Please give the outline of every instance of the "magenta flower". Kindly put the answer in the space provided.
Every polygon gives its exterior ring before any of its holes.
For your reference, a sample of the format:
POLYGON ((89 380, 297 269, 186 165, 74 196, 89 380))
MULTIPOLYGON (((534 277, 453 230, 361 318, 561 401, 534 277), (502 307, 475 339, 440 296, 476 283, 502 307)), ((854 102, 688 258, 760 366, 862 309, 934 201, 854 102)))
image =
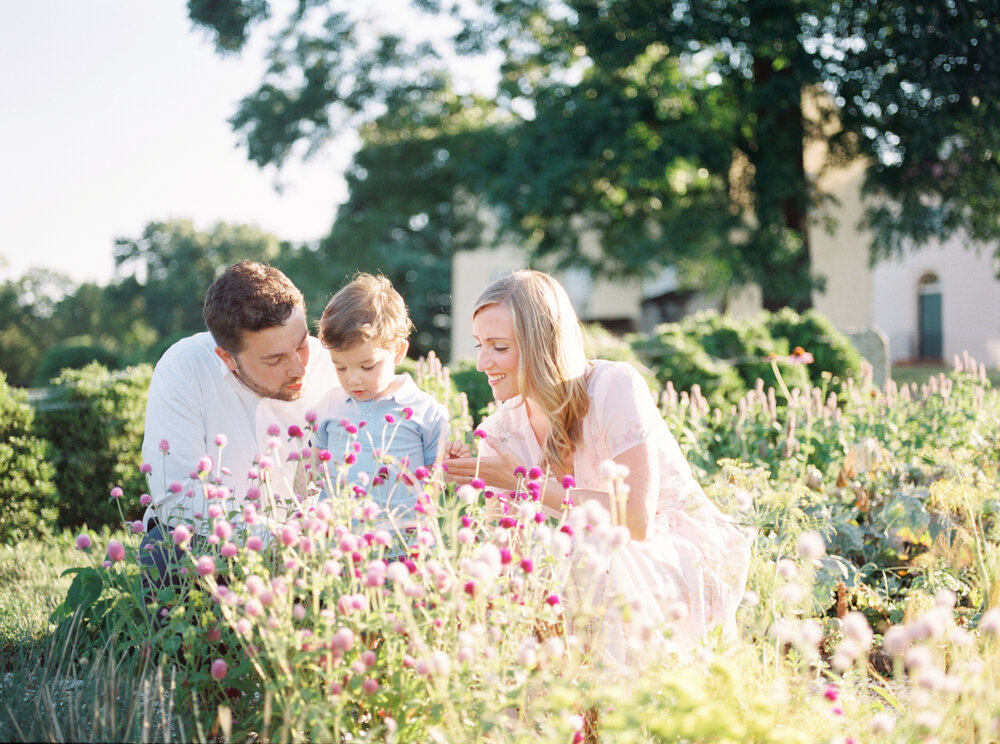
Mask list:
POLYGON ((565 475, 562 479, 562 485, 564 489, 574 488, 575 484, 575 478, 571 475, 565 475))
POLYGON ((370 695, 375 693, 379 688, 378 682, 371 678, 366 678, 362 684, 362 689, 365 693, 370 695))
POLYGON ((414 414, 413 408, 409 407, 404 407, 402 411, 403 418, 408 420, 411 419, 414 414))
POLYGON ((76 547, 82 550, 86 550, 90 548, 92 544, 90 537, 86 534, 82 533, 76 537, 76 547))
POLYGON ((526 558, 521 561, 520 564, 521 569, 526 573, 533 573, 533 560, 526 558))
POLYGON ((152 497, 147 493, 143 493, 139 499, 139 503, 144 506, 148 506, 152 501, 152 497))
POLYGON ((390 413, 386 413, 384 418, 386 422, 390 424, 394 424, 396 421, 395 417, 390 413))
POLYGON ((485 481, 481 478, 474 478, 470 481, 469 485, 476 489, 483 489, 485 486, 485 481))
POLYGON ((317 459, 322 462, 329 462, 332 458, 331 454, 328 450, 322 449, 317 452, 317 459))
POLYGON ((246 539, 246 545, 247 549, 252 551, 259 552, 263 549, 263 542, 261 537, 254 535, 251 536, 246 539))
POLYGON ((116 486, 111 489, 110 494, 110 498, 116 499, 121 498, 124 494, 124 490, 120 487, 116 486))
POLYGON ((135 520, 130 523, 131 530, 135 534, 142 534, 145 530, 145 526, 142 520, 135 520))
POLYGON ((238 553, 238 548, 235 543, 229 541, 224 544, 220 550, 220 554, 224 557, 235 557, 238 553))
POLYGON ((560 599, 557 594, 553 593, 548 595, 545 602, 551 606, 554 606, 560 604, 560 599))
POLYGON ((205 474, 211 472, 214 464, 212 458, 207 456, 202 456, 198 461, 197 468, 198 474, 205 474))
POLYGON ((525 467, 521 466, 517 466, 514 470, 514 475, 517 477, 522 477, 526 475, 527 471, 525 467))
POLYGON ((281 429, 279 425, 275 424, 270 424, 267 429, 267 434, 271 437, 278 437, 281 433, 281 429))
POLYGON ((304 435, 303 430, 298 426, 293 424, 289 426, 287 432, 289 437, 294 438, 302 438, 304 435))
POLYGON ((476 428, 473 433, 474 437, 478 439, 486 439, 487 435, 485 431, 479 428, 476 428))
POLYGON ((162 439, 159 443, 159 447, 160 451, 164 454, 169 454, 170 445, 167 439, 162 439))
POLYGON ((536 466, 532 466, 528 472, 528 477, 533 480, 536 480, 542 477, 543 473, 542 469, 536 466))
POLYGON ((118 540, 112 540, 108 542, 107 551, 107 557, 113 562, 119 562, 125 558, 125 548, 118 540))
POLYGON ((225 660, 218 658, 213 661, 210 669, 211 677, 217 681, 223 680, 226 676, 228 672, 228 666, 225 660))
POLYGON ((143 462, 140 467, 140 472, 144 474, 150 474, 153 470, 151 464, 143 462))
POLYGON ((215 438, 215 445, 221 448, 224 448, 228 442, 227 438, 224 434, 220 433, 215 438))
POLYGON ((428 479, 430 476, 430 472, 428 468, 424 466, 418 466, 414 471, 414 475, 418 480, 422 481, 428 479))
POLYGON ((175 481, 168 486, 168 490, 172 493, 177 494, 183 492, 183 485, 180 483, 175 481))
POLYGON ((836 687, 832 685, 828 685, 824 690, 824 696, 827 700, 834 701, 838 699, 839 695, 838 691, 836 687))

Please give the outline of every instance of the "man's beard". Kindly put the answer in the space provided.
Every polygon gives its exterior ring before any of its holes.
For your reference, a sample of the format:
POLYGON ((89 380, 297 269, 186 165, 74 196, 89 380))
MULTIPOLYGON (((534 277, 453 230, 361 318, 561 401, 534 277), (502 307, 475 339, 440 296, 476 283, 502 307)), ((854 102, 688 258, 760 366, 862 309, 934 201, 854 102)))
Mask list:
MULTIPOLYGON (((235 372, 236 377, 243 385, 256 394, 262 397, 284 401, 291 401, 296 400, 302 396, 302 389, 294 390, 289 389, 284 386, 276 390, 268 389, 259 385, 248 375, 241 369, 238 361, 234 358, 237 368, 235 372)), ((299 380, 291 379, 287 380, 286 384, 298 382, 301 378, 299 380)))

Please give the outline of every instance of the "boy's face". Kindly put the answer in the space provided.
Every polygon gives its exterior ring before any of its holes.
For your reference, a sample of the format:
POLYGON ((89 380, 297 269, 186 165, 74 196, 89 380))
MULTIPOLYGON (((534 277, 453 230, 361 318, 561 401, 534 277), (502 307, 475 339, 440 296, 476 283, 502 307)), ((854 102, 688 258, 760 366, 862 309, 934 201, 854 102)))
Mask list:
POLYGON ((363 342, 348 349, 330 349, 330 356, 341 385, 346 392, 359 401, 370 401, 380 397, 388 391, 395 378, 395 365, 403 360, 409 343, 404 340, 394 348, 379 347, 374 341, 363 342))

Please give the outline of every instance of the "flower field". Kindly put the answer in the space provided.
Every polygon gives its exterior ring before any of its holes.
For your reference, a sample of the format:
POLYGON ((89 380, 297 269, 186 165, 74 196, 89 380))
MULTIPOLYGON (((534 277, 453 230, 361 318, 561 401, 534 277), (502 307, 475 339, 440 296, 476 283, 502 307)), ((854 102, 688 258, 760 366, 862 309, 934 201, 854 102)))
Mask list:
MULTIPOLYGON (((156 592, 147 613, 136 560, 143 525, 124 523, 119 531, 64 536, 47 549, 21 545, 0 559, 6 579, 34 589, 30 601, 2 591, 3 675, 0 691, 0 740, 196 740, 358 742, 990 742, 1000 740, 1000 527, 1000 400, 980 367, 967 358, 927 384, 878 389, 866 377, 787 387, 775 359, 776 390, 759 385, 731 403, 715 407, 697 390, 662 392, 660 408, 709 496, 756 537, 754 557, 736 639, 713 633, 700 648, 676 652, 667 627, 637 627, 626 604, 601 583, 610 556, 627 536, 607 512, 586 506, 547 519, 536 506, 544 480, 527 471, 517 492, 501 493, 444 485, 439 474, 418 468, 408 475, 422 490, 416 522, 404 525, 385 520, 361 484, 338 482, 339 467, 351 453, 311 452, 308 423, 273 433, 270 449, 256 463, 261 493, 236 512, 225 480, 226 446, 206 454, 186 489, 205 495, 207 541, 180 527, 167 540, 179 548, 181 581, 156 592), (288 457, 299 460, 313 482, 336 496, 324 501, 295 495, 273 464, 288 457), (19 611, 36 619, 20 630, 36 640, 12 643, 19 611), (630 627, 629 644, 615 654, 616 629, 630 627), (53 560, 70 568, 62 580, 51 576, 53 560), (36 605, 54 611, 49 625, 36 605)), ((661 597, 666 616, 681 621, 685 607, 678 597, 661 597)), ((140 502, 142 495, 116 491, 111 500, 140 502)), ((447 397, 437 377, 419 382, 447 397)), ((460 403, 449 399, 457 421, 466 421, 460 403)))

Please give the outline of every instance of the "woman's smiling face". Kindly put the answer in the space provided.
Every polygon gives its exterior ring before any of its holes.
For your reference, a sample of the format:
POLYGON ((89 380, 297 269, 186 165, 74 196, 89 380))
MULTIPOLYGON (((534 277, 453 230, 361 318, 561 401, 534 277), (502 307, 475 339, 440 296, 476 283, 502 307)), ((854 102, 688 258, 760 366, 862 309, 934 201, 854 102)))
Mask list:
POLYGON ((507 306, 500 304, 491 304, 480 309, 473 318, 473 335, 476 343, 477 357, 477 369, 486 373, 495 398, 500 401, 508 400, 519 393, 518 382, 518 373, 519 351, 515 337, 512 313, 507 306))

